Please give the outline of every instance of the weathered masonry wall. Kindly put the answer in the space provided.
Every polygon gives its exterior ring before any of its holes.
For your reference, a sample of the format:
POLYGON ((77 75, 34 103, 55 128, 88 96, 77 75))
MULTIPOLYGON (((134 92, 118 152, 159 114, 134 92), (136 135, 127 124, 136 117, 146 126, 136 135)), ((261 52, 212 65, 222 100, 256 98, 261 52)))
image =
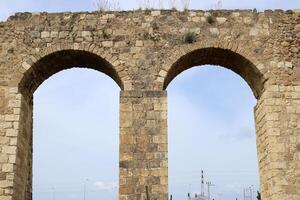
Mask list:
POLYGON ((119 182, 120 186, 120 199, 146 199, 146 186, 151 199, 168 199, 167 189, 168 189, 167 181, 168 177, 167 158, 167 153, 168 149, 167 144, 167 114, 166 91, 121 91, 120 108, 120 178, 119 182))
POLYGON ((296 11, 272 11, 258 12, 249 10, 195 11, 156 11, 73 13, 19 13, 11 17, 5 22, 0 22, 0 200, 32 200, 32 95, 42 82, 55 73, 73 67, 82 67, 95 69, 108 75, 120 86, 120 163, 119 196, 120 200, 140 200, 146 198, 146 187, 151 200, 166 200, 168 195, 167 116, 167 94, 165 90, 170 82, 178 75, 189 68, 206 64, 220 65, 237 73, 248 83, 258 101, 255 111, 258 158, 262 199, 273 200, 300 200, 300 28, 300 13, 296 11), (188 33, 192 33, 192 41, 187 38, 188 33))

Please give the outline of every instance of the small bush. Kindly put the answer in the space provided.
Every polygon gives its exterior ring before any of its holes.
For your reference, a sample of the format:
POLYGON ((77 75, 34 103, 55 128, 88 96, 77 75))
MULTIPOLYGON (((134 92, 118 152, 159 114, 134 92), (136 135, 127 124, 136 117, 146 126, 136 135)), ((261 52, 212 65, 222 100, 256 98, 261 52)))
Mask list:
POLYGON ((152 27, 154 31, 158 31, 159 30, 159 26, 155 21, 152 25, 152 27))
POLYGON ((103 30, 102 29, 102 34, 104 39, 109 39, 111 37, 110 33, 107 32, 109 31, 103 30))
POLYGON ((212 24, 214 24, 216 20, 215 19, 213 16, 208 16, 207 19, 207 23, 212 24))
POLYGON ((189 31, 187 32, 186 32, 183 38, 184 43, 186 43, 190 44, 195 42, 196 40, 196 34, 194 32, 190 31, 189 31))

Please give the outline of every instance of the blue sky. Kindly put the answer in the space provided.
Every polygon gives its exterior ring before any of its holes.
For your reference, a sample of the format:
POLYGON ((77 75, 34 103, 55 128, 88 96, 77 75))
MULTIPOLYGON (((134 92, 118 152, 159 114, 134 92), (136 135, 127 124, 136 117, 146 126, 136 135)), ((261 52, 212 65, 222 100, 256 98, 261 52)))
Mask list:
MULTIPOLYGON (((34 200, 78 200, 83 199, 83 189, 85 184, 87 200, 101 199, 106 200, 117 199, 118 165, 118 121, 119 89, 113 80, 103 74, 92 70, 78 68, 59 72, 48 79, 38 88, 34 95, 34 200)), ((251 186, 258 188, 258 176, 253 111, 256 101, 249 87, 243 79, 229 70, 220 67, 200 66, 186 71, 173 80, 167 89, 168 93, 169 109, 169 188, 175 199, 185 199, 188 191, 192 193, 199 192, 200 186, 200 175, 201 169, 205 170, 206 179, 215 184, 212 188, 212 195, 215 199, 229 200, 242 196, 243 188, 251 186)), ((0 20, 4 20, 15 12, 26 11, 34 12, 39 11, 57 12, 64 11, 91 11, 95 9, 93 1, 83 0, 54 0, 50 1, 36 0, 0 0, 0 20)), ((224 9, 251 8, 256 8, 260 10, 271 8, 293 9, 300 8, 300 0, 258 0, 246 1, 224 0, 222 4, 224 9)), ((190 9, 206 9, 213 8, 217 1, 204 1, 191 0, 190 9)), ((134 0, 120 1, 120 8, 125 9, 135 9, 139 7, 138 2, 134 0)), ((166 7, 168 3, 164 1, 166 7)))
POLYGON ((113 80, 109 78, 105 75, 93 70, 83 69, 72 69, 63 71, 51 77, 43 83, 39 89, 35 92, 34 101, 34 199, 37 200, 43 199, 48 200, 52 200, 53 186, 56 194, 56 199, 82 199, 83 188, 85 181, 87 186, 87 195, 88 199, 96 199, 100 197, 103 199, 116 199, 116 190, 118 175, 118 103, 119 89, 113 80))
MULTIPOLYGON (((53 0, 49 1, 43 0, 0 0, 0 19, 5 20, 9 16, 16 12, 22 12, 26 11, 33 12, 45 11, 49 12, 72 11, 91 11, 95 10, 95 0, 53 0)), ((291 9, 300 8, 299 4, 299 0, 250 0, 242 0, 238 1, 234 0, 222 0, 222 7, 225 9, 238 9, 236 8, 250 9, 257 8, 258 10, 271 9, 291 9)), ((213 8, 216 4, 217 0, 190 0, 190 9, 208 9, 213 8)), ((129 10, 136 9, 143 3, 138 3, 146 0, 127 0, 125 1, 119 1, 121 9, 129 10)), ((162 0, 165 8, 169 6, 168 0, 162 0)), ((152 2, 157 2, 153 5, 158 5, 158 0, 149 0, 152 2)), ((179 6, 181 1, 177 0, 179 6)))

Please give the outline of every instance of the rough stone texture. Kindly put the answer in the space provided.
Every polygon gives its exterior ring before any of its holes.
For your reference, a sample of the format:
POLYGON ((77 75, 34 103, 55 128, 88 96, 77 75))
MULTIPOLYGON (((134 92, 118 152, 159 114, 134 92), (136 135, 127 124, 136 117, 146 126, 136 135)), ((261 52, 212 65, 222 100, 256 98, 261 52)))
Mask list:
POLYGON ((249 10, 236 10, 232 11, 187 11, 183 12, 171 11, 105 12, 83 13, 19 13, 0 24, 0 200, 31 200, 32 180, 32 94, 42 82, 55 73, 75 66, 91 68, 103 72, 112 78, 121 87, 120 106, 120 200, 137 200, 144 199, 147 186, 151 200, 166 200, 168 191, 167 159, 167 95, 165 90, 170 82, 179 74, 189 68, 206 64, 220 65, 237 73, 248 83, 258 101, 255 111, 258 157, 262 198, 269 200, 300 200, 300 55, 299 51, 300 35, 300 13, 291 11, 267 11, 260 13, 249 10), (192 43, 184 42, 185 35, 194 32, 192 43))
POLYGON ((121 91, 120 108, 120 165, 120 177, 119 181, 120 189, 120 200, 127 199, 146 199, 146 185, 148 188, 150 199, 168 199, 167 188, 168 171, 167 164, 167 153, 168 149, 167 144, 167 96, 165 91, 121 91))

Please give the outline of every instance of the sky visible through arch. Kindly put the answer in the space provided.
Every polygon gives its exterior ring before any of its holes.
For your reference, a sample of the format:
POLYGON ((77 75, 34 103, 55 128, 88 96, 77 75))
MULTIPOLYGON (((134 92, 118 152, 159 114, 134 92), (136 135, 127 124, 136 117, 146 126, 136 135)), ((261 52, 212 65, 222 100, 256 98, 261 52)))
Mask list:
MULTIPOLYGON (((56 74, 43 83, 34 95, 34 200, 83 200, 84 185, 86 185, 86 200, 108 200, 117 199, 118 163, 118 102, 120 89, 109 77, 93 70, 71 69, 56 74)), ((212 197, 216 199, 231 200, 237 198, 242 199, 243 188, 253 185, 254 190, 258 188, 257 162, 253 113, 253 108, 256 102, 251 90, 242 78, 230 71, 220 67, 202 66, 186 71, 178 76, 168 87, 169 111, 169 188, 175 200, 185 199, 188 191, 192 193, 199 192, 200 186, 200 171, 204 168, 206 178, 215 185, 212 189, 212 197)), ((15 12, 27 11, 31 12, 44 11, 52 12, 69 11, 90 11, 95 10, 94 1, 90 0, 0 0, 0 21, 4 21, 7 17, 15 12)), ((250 9, 255 8, 259 10, 270 9, 300 9, 300 0, 255 0, 249 1, 223 0, 222 5, 224 9, 250 9)), ((191 0, 190 9, 208 9, 213 8, 217 1, 191 0)), ((120 1, 120 8, 128 10, 140 7, 136 0, 120 1)), ((169 1, 164 1, 166 8, 169 1)))

